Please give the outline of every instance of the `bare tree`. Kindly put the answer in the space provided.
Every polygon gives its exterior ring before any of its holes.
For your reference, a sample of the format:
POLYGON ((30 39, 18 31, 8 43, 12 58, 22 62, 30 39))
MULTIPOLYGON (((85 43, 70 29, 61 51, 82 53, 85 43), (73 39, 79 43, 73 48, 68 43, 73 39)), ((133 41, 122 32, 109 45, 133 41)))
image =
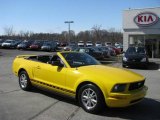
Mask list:
POLYGON ((94 42, 98 41, 102 41, 101 27, 101 25, 94 25, 92 28, 93 32, 92 30, 93 34, 94 42))
POLYGON ((9 26, 11 27, 4 27, 4 31, 5 35, 10 36, 14 36, 15 34, 15 30, 14 32, 13 26, 9 26))
POLYGON ((33 34, 33 32, 29 31, 25 31, 21 30, 18 35, 20 37, 22 38, 20 39, 29 39, 33 34))

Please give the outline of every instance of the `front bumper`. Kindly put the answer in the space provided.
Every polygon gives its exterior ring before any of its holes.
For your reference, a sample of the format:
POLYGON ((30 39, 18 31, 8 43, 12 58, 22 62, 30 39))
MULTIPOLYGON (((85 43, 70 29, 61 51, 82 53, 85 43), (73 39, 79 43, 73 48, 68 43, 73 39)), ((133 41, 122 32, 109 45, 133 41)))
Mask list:
POLYGON ((50 51, 52 49, 50 48, 41 48, 42 51, 50 51))
POLYGON ((124 107, 129 106, 135 104, 139 102, 145 97, 146 93, 147 93, 148 87, 144 86, 144 87, 138 90, 132 91, 128 93, 111 93, 107 99, 106 98, 106 103, 108 107, 124 107))
POLYGON ((11 45, 2 45, 2 48, 11 48, 11 45))
POLYGON ((125 62, 123 60, 123 65, 128 66, 136 66, 143 67, 147 65, 148 65, 149 62, 132 62, 134 61, 130 62, 131 61, 127 62, 129 61, 125 62))

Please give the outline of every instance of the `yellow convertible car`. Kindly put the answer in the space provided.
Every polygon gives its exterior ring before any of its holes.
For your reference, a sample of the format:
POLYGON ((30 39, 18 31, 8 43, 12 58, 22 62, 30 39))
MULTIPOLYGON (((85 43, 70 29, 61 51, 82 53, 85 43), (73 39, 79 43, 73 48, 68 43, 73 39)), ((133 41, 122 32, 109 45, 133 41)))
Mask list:
POLYGON ((73 97, 77 100, 82 108, 86 111, 92 113, 96 113, 102 111, 105 105, 109 107, 123 107, 135 104, 142 100, 146 94, 148 88, 144 85, 145 79, 143 76, 125 69, 116 68, 102 65, 96 60, 92 57, 85 53, 71 52, 58 52, 54 55, 20 55, 15 58, 13 62, 13 73, 19 77, 19 84, 21 89, 25 90, 29 90, 32 86, 36 86, 40 87, 56 92, 73 97))

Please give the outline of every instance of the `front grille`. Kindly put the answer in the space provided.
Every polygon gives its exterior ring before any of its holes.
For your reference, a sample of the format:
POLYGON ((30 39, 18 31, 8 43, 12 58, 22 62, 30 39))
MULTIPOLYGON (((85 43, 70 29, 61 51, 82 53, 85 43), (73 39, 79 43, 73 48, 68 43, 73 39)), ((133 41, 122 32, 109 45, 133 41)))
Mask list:
POLYGON ((144 86, 145 80, 143 81, 132 83, 129 85, 129 91, 138 89, 144 86))
POLYGON ((140 62, 142 60, 140 59, 128 59, 129 62, 140 62))

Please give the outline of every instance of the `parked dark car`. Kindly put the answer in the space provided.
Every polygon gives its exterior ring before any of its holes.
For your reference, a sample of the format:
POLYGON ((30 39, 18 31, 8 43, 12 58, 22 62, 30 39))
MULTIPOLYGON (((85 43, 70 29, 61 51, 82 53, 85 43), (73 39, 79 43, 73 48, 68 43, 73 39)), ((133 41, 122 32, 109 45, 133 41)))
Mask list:
POLYGON ((136 67, 142 67, 147 68, 149 62, 148 57, 146 53, 145 47, 136 47, 132 46, 131 48, 130 46, 124 54, 122 60, 122 66, 124 67, 129 66, 133 67, 131 66, 136 67))
POLYGON ((108 48, 104 47, 94 47, 95 50, 102 52, 102 53, 104 57, 105 58, 109 58, 110 56, 110 52, 108 48))
POLYGON ((61 42, 60 45, 60 47, 64 47, 68 45, 68 42, 61 42))
POLYGON ((35 41, 30 40, 24 40, 24 41, 17 45, 17 49, 24 49, 22 50, 27 49, 31 46, 30 45, 35 41))
POLYGON ((99 60, 104 59, 103 53, 99 51, 96 51, 94 48, 90 47, 81 47, 83 48, 79 48, 75 49, 75 51, 82 52, 84 52, 90 55, 99 60))
POLYGON ((77 43, 73 41, 71 41, 68 46, 77 46, 77 43))
POLYGON ((41 50, 46 51, 56 51, 57 49, 57 43, 53 41, 47 41, 46 43, 45 41, 41 47, 41 50))
POLYGON ((30 49, 33 50, 40 50, 42 45, 43 45, 44 41, 35 40, 30 46, 30 49))

